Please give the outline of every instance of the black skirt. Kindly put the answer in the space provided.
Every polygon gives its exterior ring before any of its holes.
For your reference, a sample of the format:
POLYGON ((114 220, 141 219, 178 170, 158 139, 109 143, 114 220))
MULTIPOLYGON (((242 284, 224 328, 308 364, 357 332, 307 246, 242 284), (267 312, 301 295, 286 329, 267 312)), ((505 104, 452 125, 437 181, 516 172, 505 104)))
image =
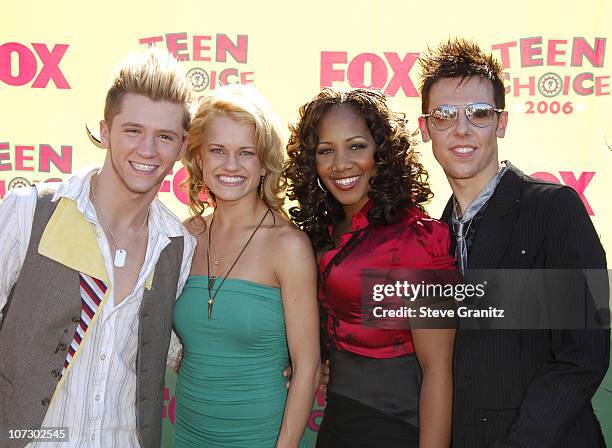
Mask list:
POLYGON ((316 448, 418 448, 418 397, 420 385, 420 369, 414 355, 388 359, 373 359, 338 351, 331 351, 331 374, 324 417, 321 423, 317 440, 316 448))

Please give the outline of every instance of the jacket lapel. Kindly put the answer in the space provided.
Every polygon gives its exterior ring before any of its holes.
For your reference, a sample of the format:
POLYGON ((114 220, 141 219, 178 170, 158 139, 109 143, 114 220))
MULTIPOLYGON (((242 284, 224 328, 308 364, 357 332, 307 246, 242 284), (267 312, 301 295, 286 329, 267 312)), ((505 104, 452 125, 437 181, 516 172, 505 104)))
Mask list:
POLYGON ((450 227, 448 228, 452 228, 452 213, 453 201, 453 197, 451 194, 451 196, 447 202, 447 203, 442 214, 441 219, 443 221, 450 227))
POLYGON ((507 161, 508 170, 503 176, 493 195, 488 202, 487 208, 478 229, 468 257, 468 268, 473 269, 486 269, 497 268, 500 264, 514 230, 518 214, 523 181, 523 173, 507 161))

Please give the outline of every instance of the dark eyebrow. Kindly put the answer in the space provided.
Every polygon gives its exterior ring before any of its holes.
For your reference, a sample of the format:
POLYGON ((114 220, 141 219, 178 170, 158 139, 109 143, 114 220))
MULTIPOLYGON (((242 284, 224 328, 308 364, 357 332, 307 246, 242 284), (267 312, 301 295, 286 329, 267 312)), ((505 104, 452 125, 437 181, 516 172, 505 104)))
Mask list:
MULTIPOLYGON (((358 135, 356 135, 345 139, 345 142, 348 142, 354 139, 360 138, 366 140, 367 140, 364 136, 358 135)), ((316 145, 318 146, 322 144, 334 145, 332 144, 334 143, 327 141, 321 141, 316 145)))

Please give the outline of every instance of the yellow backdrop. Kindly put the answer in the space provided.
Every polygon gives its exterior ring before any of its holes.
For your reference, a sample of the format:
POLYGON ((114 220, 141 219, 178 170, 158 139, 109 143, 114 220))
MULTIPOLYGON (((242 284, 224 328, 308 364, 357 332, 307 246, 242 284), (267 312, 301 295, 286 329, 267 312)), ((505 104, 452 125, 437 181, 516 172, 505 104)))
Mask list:
MULTIPOLYGON (((506 138, 500 141, 500 153, 528 174, 573 186, 581 196, 608 252, 612 253, 612 208, 607 194, 612 184, 612 125, 611 44, 612 3, 605 0, 585 0, 568 6, 553 0, 494 3, 442 0, 431 3, 403 1, 345 1, 259 2, 236 0, 232 2, 205 2, 194 0, 133 2, 112 0, 104 2, 42 2, 22 0, 1 2, 0 19, 0 199, 14 186, 67 177, 82 166, 102 162, 105 153, 91 145, 85 133, 85 124, 97 130, 102 114, 105 91, 114 65, 128 53, 152 45, 169 48, 182 62, 196 91, 203 96, 222 83, 240 82, 254 84, 269 100, 284 123, 295 119, 298 108, 323 86, 376 88, 387 92, 395 109, 405 112, 415 128, 420 102, 416 92, 418 73, 415 58, 424 50, 451 36, 474 38, 504 63, 508 94, 509 126, 506 138)), ((443 174, 432 157, 429 143, 420 146, 436 195, 428 210, 438 217, 450 193, 443 174)), ((162 188, 161 199, 184 218, 187 214, 183 195, 177 188, 182 176, 179 164, 162 188)), ((611 394, 600 391, 596 403, 604 424, 612 425, 611 394)))

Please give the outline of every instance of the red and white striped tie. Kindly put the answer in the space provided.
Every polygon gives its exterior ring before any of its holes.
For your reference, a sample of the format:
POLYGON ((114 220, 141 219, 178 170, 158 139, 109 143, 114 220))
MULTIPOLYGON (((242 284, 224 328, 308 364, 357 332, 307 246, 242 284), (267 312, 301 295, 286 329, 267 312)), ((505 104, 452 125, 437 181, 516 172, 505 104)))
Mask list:
POLYGON ((74 336, 67 353, 62 372, 63 376, 85 336, 86 332, 96 313, 107 289, 105 283, 98 279, 79 272, 80 291, 82 306, 80 321, 75 331, 74 336))

